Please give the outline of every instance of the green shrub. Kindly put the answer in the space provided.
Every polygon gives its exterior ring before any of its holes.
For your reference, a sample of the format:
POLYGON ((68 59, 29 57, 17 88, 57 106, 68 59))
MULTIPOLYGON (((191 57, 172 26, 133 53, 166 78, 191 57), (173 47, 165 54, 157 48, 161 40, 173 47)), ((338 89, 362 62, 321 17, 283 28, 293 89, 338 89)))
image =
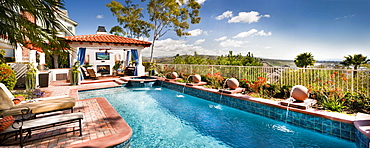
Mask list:
POLYGON ((0 65, 0 82, 4 84, 9 90, 13 90, 17 81, 16 79, 16 75, 14 71, 11 68, 11 67, 4 63, 3 63, 1 64, 0 65))
POLYGON ((278 93, 276 93, 274 97, 276 98, 280 98, 285 99, 290 97, 290 94, 292 87, 291 85, 285 85, 281 86, 278 93))
POLYGON ((262 90, 263 96, 270 98, 274 97, 277 93, 278 92, 278 88, 277 85, 268 83, 267 83, 262 86, 262 90))
POLYGON ((367 97, 363 94, 357 93, 344 92, 344 96, 342 100, 344 103, 344 105, 348 107, 347 109, 348 113, 362 112, 369 113, 370 111, 370 98, 365 98, 367 97))
POLYGON ((209 84, 211 88, 220 89, 222 89, 224 84, 225 78, 221 76, 222 75, 218 72, 216 73, 213 74, 213 75, 209 73, 207 75, 203 76, 200 76, 203 78, 201 79, 208 83, 208 86, 209 84))
POLYGON ((8 62, 6 63, 11 62, 15 62, 15 57, 3 57, 5 58, 5 62, 8 62))

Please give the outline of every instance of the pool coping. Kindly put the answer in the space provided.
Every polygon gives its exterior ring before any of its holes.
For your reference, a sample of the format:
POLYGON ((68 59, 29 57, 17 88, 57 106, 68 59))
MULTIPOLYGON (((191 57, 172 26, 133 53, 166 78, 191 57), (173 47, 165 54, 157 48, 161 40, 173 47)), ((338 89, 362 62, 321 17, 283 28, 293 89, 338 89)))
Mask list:
MULTIPOLYGON (((235 98, 247 101, 249 101, 261 104, 279 108, 282 109, 287 109, 288 107, 280 104, 279 103, 278 101, 268 100, 270 99, 257 98, 246 95, 240 94, 232 94, 222 93, 215 89, 208 88, 200 86, 191 86, 187 85, 184 83, 176 82, 166 81, 164 82, 191 88, 221 95, 235 98)), ((356 120, 356 117, 340 113, 334 112, 329 112, 324 110, 320 110, 311 108, 306 110, 295 108, 289 107, 289 111, 294 111, 296 112, 303 113, 315 116, 324 118, 341 122, 353 125, 356 120)))
MULTIPOLYGON (((96 97, 98 98, 94 98, 84 99, 87 100, 96 100, 104 113, 105 113, 107 119, 110 123, 116 132, 115 134, 110 135, 95 139, 80 143, 75 144, 68 146, 68 148, 85 147, 108 147, 115 146, 130 140, 131 137, 133 132, 131 128, 128 124, 119 114, 108 101, 106 98, 102 97, 96 97)), ((79 89, 71 89, 70 92, 70 96, 76 97, 77 101, 81 101, 83 100, 78 100, 78 93, 79 89)), ((87 90, 85 89, 80 89, 83 90, 87 90)))

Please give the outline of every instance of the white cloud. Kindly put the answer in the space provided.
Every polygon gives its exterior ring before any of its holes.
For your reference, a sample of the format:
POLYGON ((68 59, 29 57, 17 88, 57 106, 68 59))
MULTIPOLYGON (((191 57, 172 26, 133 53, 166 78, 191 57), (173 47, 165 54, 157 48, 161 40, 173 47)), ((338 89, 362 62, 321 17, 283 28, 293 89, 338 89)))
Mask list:
POLYGON ((269 32, 265 33, 264 30, 262 30, 257 33, 259 36, 271 36, 272 34, 272 32, 269 32))
POLYGON ((334 19, 336 20, 345 19, 349 19, 354 17, 356 15, 354 14, 350 15, 344 16, 342 17, 338 17, 334 19))
POLYGON ((239 16, 232 17, 228 22, 229 23, 236 23, 240 22, 249 23, 249 24, 254 22, 258 22, 260 18, 265 17, 270 17, 270 15, 260 15, 259 12, 253 11, 249 12, 241 12, 237 15, 239 16))
POLYGON ((216 41, 222 41, 228 39, 226 38, 228 37, 224 36, 216 39, 213 40, 216 41))
POLYGON ((225 12, 221 15, 218 16, 214 19, 218 20, 221 20, 225 18, 231 18, 233 16, 232 11, 227 11, 225 12))
POLYGON ((202 5, 203 4, 205 4, 203 3, 207 0, 197 0, 195 1, 202 5))
POLYGON ((247 32, 242 32, 232 38, 242 38, 251 36, 257 32, 259 31, 255 29, 252 29, 247 32))
POLYGON ((189 32, 191 35, 192 36, 198 36, 199 35, 204 31, 200 29, 196 29, 194 30, 189 31, 189 32))
MULTIPOLYGON (((155 42, 154 53, 154 57, 171 56, 173 57, 174 56, 177 54, 183 55, 187 54, 189 55, 193 55, 195 50, 198 54, 207 55, 217 55, 221 53, 219 51, 211 50, 207 50, 200 46, 196 46, 194 42, 194 44, 190 44, 186 43, 189 41, 181 40, 174 40, 170 38, 168 38, 164 40, 159 40, 155 42)), ((143 56, 148 57, 150 56, 150 48, 144 48, 146 49, 142 52, 143 56)), ((202 40, 198 40, 198 42, 202 42, 202 40)))
POLYGON ((225 47, 242 47, 243 44, 248 43, 247 41, 243 41, 231 40, 229 39, 220 43, 220 46, 225 47))
POLYGON ((205 42, 205 39, 200 39, 196 41, 195 41, 194 45, 197 45, 202 43, 205 42))
POLYGON ((104 18, 103 15, 97 15, 96 17, 97 19, 101 19, 104 18))
POLYGON ((232 38, 242 38, 246 37, 261 36, 271 36, 272 34, 272 32, 267 32, 267 33, 263 30, 259 31, 256 29, 252 29, 247 32, 242 32, 232 38))

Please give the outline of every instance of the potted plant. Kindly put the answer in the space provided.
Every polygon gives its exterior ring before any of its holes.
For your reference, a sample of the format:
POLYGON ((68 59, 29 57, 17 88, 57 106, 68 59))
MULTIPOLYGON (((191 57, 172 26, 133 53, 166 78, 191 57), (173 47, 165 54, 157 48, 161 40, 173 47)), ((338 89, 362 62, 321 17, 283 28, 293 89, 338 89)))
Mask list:
POLYGON ((35 89, 36 87, 36 72, 37 72, 33 65, 34 64, 28 64, 28 71, 26 73, 26 80, 25 84, 26 86, 26 90, 28 90, 35 89))
POLYGON ((78 85, 80 76, 79 65, 80 67, 79 62, 80 61, 76 61, 73 66, 72 69, 72 75, 71 84, 72 86, 77 85, 78 85))
POLYGON ((116 75, 117 74, 117 70, 120 68, 121 64, 120 62, 115 62, 115 65, 112 67, 113 71, 113 75, 116 75))
POLYGON ((88 64, 90 63, 86 62, 83 66, 83 67, 88 68, 88 67, 92 67, 93 66, 88 64))

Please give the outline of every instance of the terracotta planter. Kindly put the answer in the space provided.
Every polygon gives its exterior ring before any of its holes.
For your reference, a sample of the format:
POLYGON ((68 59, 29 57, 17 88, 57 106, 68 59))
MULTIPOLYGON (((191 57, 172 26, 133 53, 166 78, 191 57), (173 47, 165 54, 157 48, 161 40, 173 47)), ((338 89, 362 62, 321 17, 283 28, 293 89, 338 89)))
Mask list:
POLYGON ((308 90, 307 88, 301 85, 297 85, 293 87, 291 93, 291 97, 293 97, 296 101, 300 101, 302 102, 307 99, 308 99, 309 95, 308 90))
POLYGON ((37 69, 41 71, 42 70, 44 70, 44 66, 43 65, 39 65, 38 64, 37 69))
POLYGON ((179 76, 178 75, 176 72, 172 72, 170 76, 170 78, 175 79, 179 76))
POLYGON ((202 82, 201 81, 201 76, 197 74, 196 74, 192 76, 192 81, 196 83, 202 82))
POLYGON ((229 88, 233 90, 239 87, 239 83, 237 79, 233 78, 231 78, 227 80, 227 84, 229 88))

